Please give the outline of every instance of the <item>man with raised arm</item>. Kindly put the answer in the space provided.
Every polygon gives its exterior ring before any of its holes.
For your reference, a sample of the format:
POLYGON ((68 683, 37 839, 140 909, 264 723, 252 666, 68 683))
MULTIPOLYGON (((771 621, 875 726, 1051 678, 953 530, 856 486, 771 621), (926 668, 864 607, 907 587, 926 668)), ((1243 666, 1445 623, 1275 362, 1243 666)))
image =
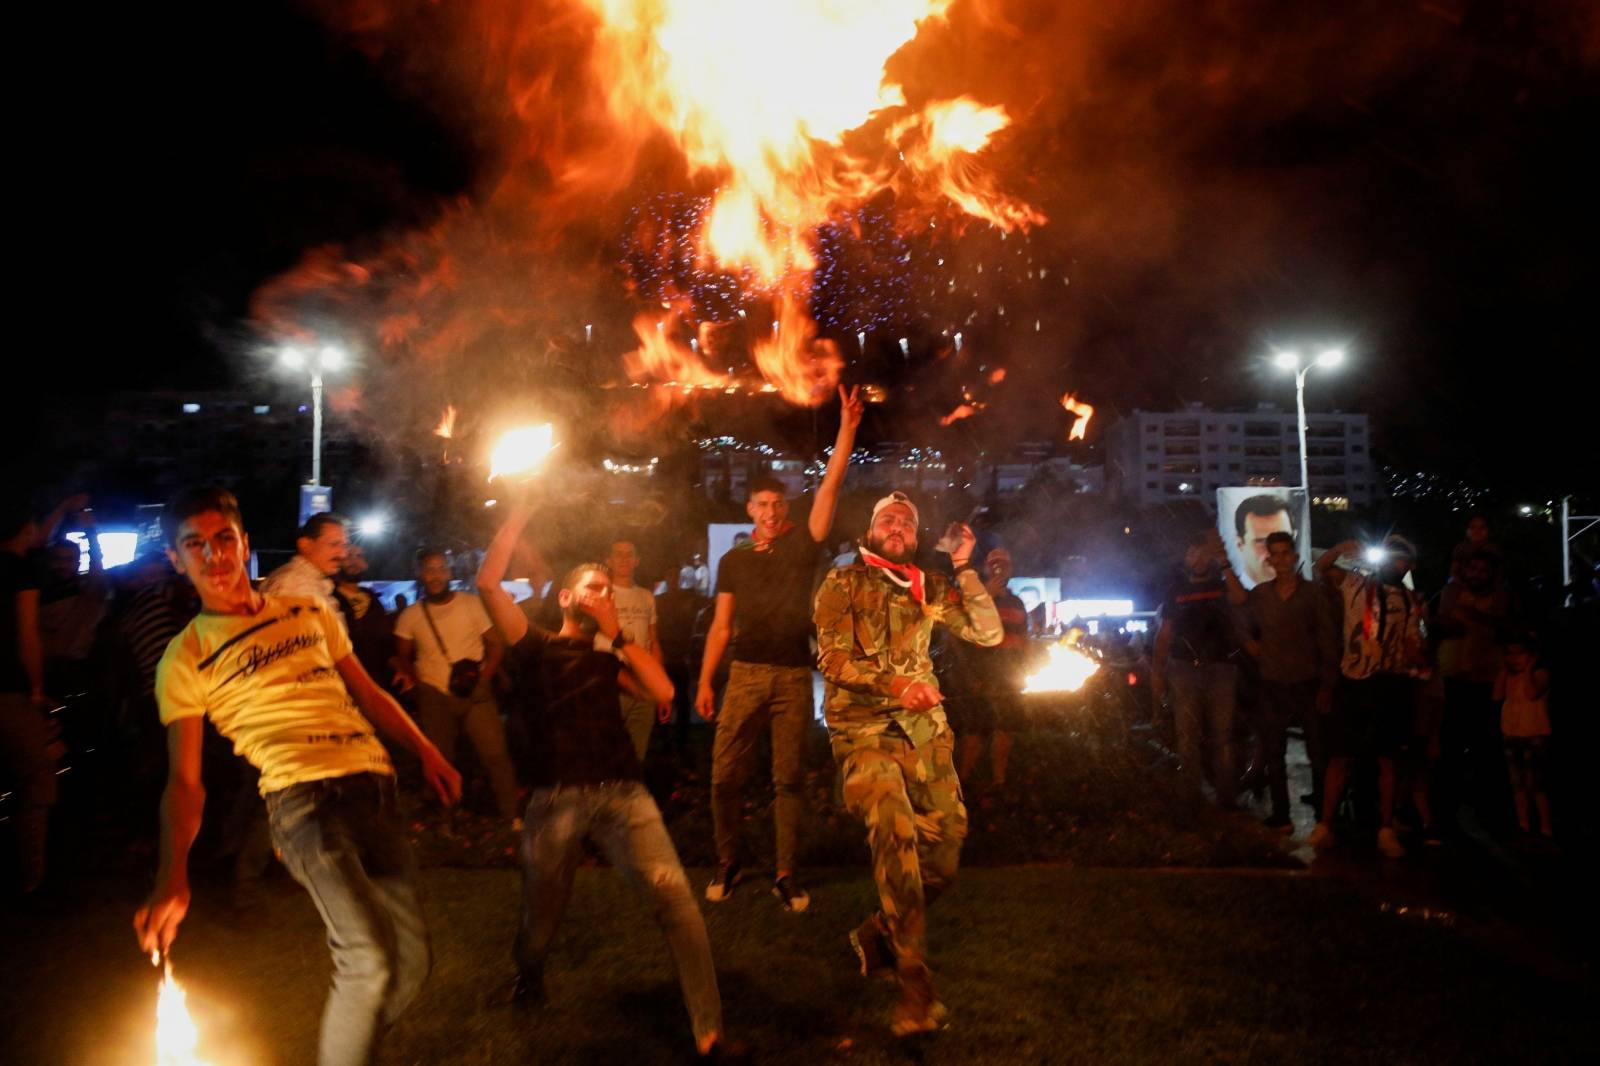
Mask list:
POLYGON ((928 1031, 940 1026, 945 1010, 937 1001, 925 954, 926 908, 955 875, 968 821, 953 756, 954 743, 928 651, 933 626, 942 623, 958 638, 987 648, 1000 645, 1005 633, 990 593, 969 561, 976 538, 964 524, 950 552, 955 578, 924 572, 913 563, 920 516, 905 493, 895 492, 877 501, 857 564, 832 570, 816 594, 814 613, 831 748, 843 776, 843 802, 866 823, 881 909, 849 935, 865 976, 895 973, 901 990, 891 1023, 896 1036, 928 1031))
POLYGON ((415 883, 415 866, 397 804, 394 770, 373 726, 419 755, 425 777, 446 805, 459 798, 460 776, 387 693, 375 684, 357 660, 336 610, 319 598, 262 594, 252 587, 248 573, 249 545, 236 499, 224 489, 189 491, 168 504, 161 519, 169 559, 197 590, 202 611, 170 642, 157 670, 156 691, 161 720, 167 726, 169 775, 162 803, 161 861, 154 890, 133 921, 144 952, 167 951, 189 907, 187 858, 202 818, 201 749, 205 717, 259 772, 274 843, 291 875, 307 889, 324 920, 334 963, 332 988, 322 1018, 318 1060, 321 1066, 368 1063, 381 1030, 392 1024, 421 988, 432 962, 415 883))
POLYGON ((658 659, 625 634, 616 612, 611 577, 603 563, 579 563, 564 578, 558 596, 563 616, 560 631, 552 633, 531 624, 500 583, 531 512, 521 501, 514 503, 484 556, 476 581, 483 603, 506 644, 515 680, 513 694, 540 740, 530 775, 533 789, 524 820, 522 848, 523 888, 520 927, 513 947, 517 974, 491 997, 496 1004, 533 1006, 544 1000, 543 963, 562 917, 587 836, 628 880, 648 893, 674 959, 698 1052, 713 1060, 733 1057, 723 1038, 720 999, 705 926, 681 863, 654 801, 643 785, 639 760, 621 715, 621 674, 655 703, 670 703, 674 689, 658 659))
POLYGON ((811 603, 819 566, 830 553, 824 549, 864 408, 857 389, 840 389, 840 426, 831 456, 803 530, 790 523, 784 484, 766 476, 750 482, 746 510, 754 525, 753 539, 723 555, 717 574, 714 618, 707 636, 695 707, 707 721, 717 719, 713 756, 712 806, 719 870, 705 891, 708 901, 727 900, 740 879, 739 837, 742 786, 750 772, 759 736, 770 724, 776 824, 776 874, 773 892, 790 912, 801 912, 809 905, 809 896, 795 879, 797 834, 802 808, 802 755, 805 733, 813 720, 811 603), (719 715, 712 684, 722 656, 732 642, 732 660, 719 715))

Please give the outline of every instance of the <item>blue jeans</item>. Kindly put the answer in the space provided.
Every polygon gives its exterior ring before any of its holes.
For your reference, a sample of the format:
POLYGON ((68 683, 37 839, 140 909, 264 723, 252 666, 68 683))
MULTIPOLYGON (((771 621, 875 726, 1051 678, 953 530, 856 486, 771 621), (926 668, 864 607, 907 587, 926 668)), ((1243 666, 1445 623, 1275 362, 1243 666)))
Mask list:
POLYGON ((308 891, 324 921, 334 965, 332 985, 321 1022, 319 1066, 353 1066, 369 1062, 381 1028, 392 1024, 421 989, 431 967, 431 952, 415 886, 416 868, 397 807, 394 779, 380 774, 359 774, 294 785, 265 796, 272 837, 290 874, 308 891))
POLYGON ((1167 677, 1173 701, 1177 747, 1183 771, 1197 787, 1203 776, 1202 740, 1209 733, 1213 767, 1212 780, 1219 805, 1227 808, 1235 805, 1238 783, 1235 753, 1237 667, 1230 663, 1195 663, 1174 659, 1167 668, 1167 677))
POLYGON ((696 1040, 721 1032, 721 1003, 705 925, 678 856, 655 803, 640 782, 615 782, 601 785, 564 786, 536 789, 526 811, 522 850, 524 876, 521 920, 513 951, 519 969, 531 982, 541 981, 544 961, 570 896, 574 874, 581 858, 581 841, 587 834, 631 884, 648 893, 672 954, 696 1040))

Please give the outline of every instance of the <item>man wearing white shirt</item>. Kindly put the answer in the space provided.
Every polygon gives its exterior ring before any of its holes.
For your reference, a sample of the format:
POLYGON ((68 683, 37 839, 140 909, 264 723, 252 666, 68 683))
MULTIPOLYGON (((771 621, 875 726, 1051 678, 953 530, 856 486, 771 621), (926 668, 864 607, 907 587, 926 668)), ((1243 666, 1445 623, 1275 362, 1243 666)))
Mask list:
POLYGON ((274 596, 301 596, 316 599, 334 610, 334 616, 342 619, 334 595, 334 577, 345 564, 348 547, 348 536, 344 518, 330 511, 311 515, 298 532, 295 556, 267 576, 261 586, 261 591, 274 596))
MULTIPOLYGON (((612 543, 605 561, 611 573, 613 597, 620 626, 628 639, 659 661, 662 655, 656 638, 657 615, 654 595, 649 589, 639 586, 635 579, 638 562, 637 548, 631 541, 620 539, 612 543)), ((621 698, 621 713, 636 755, 642 761, 648 748, 652 728, 656 721, 670 721, 671 705, 658 703, 644 695, 637 694, 624 687, 621 698)))
POLYGON ((418 600, 401 613, 394 627, 398 660, 395 682, 401 692, 415 691, 418 725, 448 759, 453 754, 460 732, 467 734, 490 781, 501 816, 514 821, 520 814, 517 783, 500 714, 492 692, 492 679, 501 662, 505 647, 476 595, 451 589, 451 566, 444 551, 426 548, 417 552, 418 600), (452 687, 452 669, 464 660, 478 664, 478 676, 469 688, 452 687))

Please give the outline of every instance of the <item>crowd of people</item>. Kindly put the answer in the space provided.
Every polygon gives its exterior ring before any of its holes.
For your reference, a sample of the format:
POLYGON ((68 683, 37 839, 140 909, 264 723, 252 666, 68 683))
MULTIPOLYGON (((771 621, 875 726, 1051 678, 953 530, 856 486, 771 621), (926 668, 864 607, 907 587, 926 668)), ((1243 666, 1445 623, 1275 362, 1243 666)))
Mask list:
POLYGON ((1375 847, 1386 858, 1404 857, 1400 811, 1413 842, 1439 846, 1460 832, 1463 815, 1479 830, 1500 834, 1514 815, 1518 832, 1554 837, 1546 778, 1551 672, 1540 663, 1539 636, 1518 619, 1506 581, 1504 552, 1489 538, 1485 517, 1476 514, 1452 557, 1448 583, 1434 598, 1417 591, 1412 578, 1419 551, 1406 537, 1392 532, 1377 546, 1347 540, 1322 553, 1307 574, 1291 530, 1278 529, 1261 537, 1260 582, 1246 590, 1214 529, 1195 534, 1185 554, 1183 574, 1164 599, 1151 662, 1152 688, 1157 702, 1169 698, 1178 760, 1186 777, 1224 809, 1237 809, 1241 792, 1264 788, 1270 795, 1269 829, 1293 834, 1286 762, 1287 737, 1298 729, 1311 767, 1311 790, 1300 797, 1317 815, 1306 841, 1318 850, 1334 846, 1354 766, 1376 764, 1375 847), (1249 758, 1241 758, 1240 739, 1248 741, 1249 758))
MULTIPOLYGON (((945 1016, 926 956, 927 911, 955 875, 968 825, 962 787, 986 755, 992 785, 1006 784, 1014 735, 1027 726, 1020 686, 1032 652, 1027 607, 1008 588, 1013 560, 1003 546, 976 558, 977 536, 958 522, 937 546, 949 559, 936 570, 918 567, 918 503, 899 491, 876 501, 867 530, 843 547, 829 540, 862 403, 842 390, 839 438, 802 525, 793 522, 783 483, 759 478, 747 487, 751 532, 709 570, 699 556, 670 569, 658 595, 640 580, 638 545, 620 536, 519 604, 506 590, 514 566, 543 576, 535 508, 511 487, 471 588, 459 587, 449 552, 426 546, 415 552, 416 600, 391 613, 363 580, 367 562, 339 515, 315 514, 299 529, 293 558, 258 582, 249 577, 250 539, 236 500, 220 488, 188 491, 162 513, 163 548, 107 575, 86 498, 72 497, 44 517, 8 516, 0 549, 0 737, 13 797, 20 893, 35 898, 48 886, 47 840, 62 745, 56 697, 98 688, 109 711, 95 730, 119 754, 131 835, 157 838, 155 888, 134 921, 143 950, 165 952, 188 911, 190 862, 207 811, 239 892, 277 856, 322 913, 336 967, 319 1039, 322 1063, 361 1063, 427 979, 430 941, 402 819, 397 767, 419 773, 426 793, 448 808, 464 790, 456 765, 465 738, 498 818, 520 836, 524 887, 511 976, 486 1002, 525 1009, 544 999, 544 958, 560 924, 586 838, 648 896, 674 958, 697 1052, 736 1059, 744 1050, 727 1037, 706 923, 642 771, 658 726, 712 722, 711 801, 717 868, 699 896, 721 905, 749 878, 741 845, 742 798, 764 735, 771 749, 776 849, 769 891, 787 913, 810 905, 798 859, 803 752, 815 719, 813 671, 824 679, 823 717, 845 807, 865 824, 879 906, 847 935, 863 976, 892 977, 900 991, 889 1026, 899 1036, 939 1028, 945 1016), (59 533, 86 530, 86 549, 59 533)), ((1290 530, 1262 528, 1250 545, 1247 589, 1214 529, 1194 535, 1161 610, 1148 665, 1157 710, 1168 704, 1181 779, 1225 809, 1256 790, 1271 796, 1266 828, 1292 834, 1288 739, 1298 732, 1311 765, 1312 847, 1331 848, 1347 825, 1373 823, 1381 855, 1402 858, 1409 842, 1446 843, 1467 813, 1479 827, 1553 835, 1547 778, 1550 677, 1535 634, 1518 625, 1500 551, 1475 517, 1440 595, 1426 599, 1411 586, 1417 548, 1393 533, 1377 549, 1341 543, 1305 567, 1290 530), (1348 817, 1355 768, 1376 766, 1375 817, 1348 817)))

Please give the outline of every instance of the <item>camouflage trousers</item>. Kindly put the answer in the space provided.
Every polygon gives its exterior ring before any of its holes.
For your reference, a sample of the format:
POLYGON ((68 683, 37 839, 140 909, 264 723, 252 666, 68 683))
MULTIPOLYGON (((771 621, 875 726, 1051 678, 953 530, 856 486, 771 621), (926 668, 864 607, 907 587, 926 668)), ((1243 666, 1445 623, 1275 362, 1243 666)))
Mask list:
POLYGON ((926 910, 955 877, 968 818, 953 760, 954 736, 947 730, 916 747, 897 726, 875 735, 854 735, 839 730, 831 737, 832 749, 843 776, 843 796, 846 807, 865 822, 883 916, 903 976, 910 969, 926 970, 926 910))

